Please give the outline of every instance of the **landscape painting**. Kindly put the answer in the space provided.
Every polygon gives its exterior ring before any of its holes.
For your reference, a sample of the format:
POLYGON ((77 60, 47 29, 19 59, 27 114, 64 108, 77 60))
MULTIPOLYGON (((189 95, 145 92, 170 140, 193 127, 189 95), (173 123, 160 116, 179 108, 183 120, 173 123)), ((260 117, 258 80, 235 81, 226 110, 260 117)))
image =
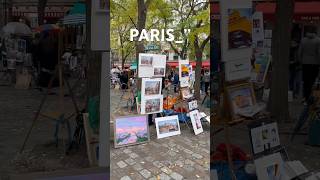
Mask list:
POLYGON ((162 79, 160 78, 153 79, 145 78, 143 79, 142 80, 142 92, 143 90, 142 94, 143 96, 160 95, 161 93, 162 79))
POLYGON ((163 108, 163 96, 161 95, 157 95, 155 96, 148 96, 142 97, 141 104, 141 114, 149 114, 158 113, 162 112, 163 108))
POLYGON ((149 131, 148 127, 147 118, 146 116, 129 116, 125 117, 119 117, 115 119, 114 126, 114 140, 115 148, 132 145, 138 144, 145 143, 149 141, 149 131))
POLYGON ((172 136, 181 134, 180 129, 178 117, 177 115, 173 115, 175 116, 171 116, 156 118, 155 121, 156 126, 157 134, 158 139, 172 136))

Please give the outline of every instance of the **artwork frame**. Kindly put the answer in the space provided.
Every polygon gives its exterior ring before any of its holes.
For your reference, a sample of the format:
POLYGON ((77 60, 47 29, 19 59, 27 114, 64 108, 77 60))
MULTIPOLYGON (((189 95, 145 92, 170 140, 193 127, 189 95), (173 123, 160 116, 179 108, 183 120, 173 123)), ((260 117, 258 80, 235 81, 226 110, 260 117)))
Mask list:
POLYGON ((180 88, 181 96, 183 100, 187 100, 193 97, 193 94, 191 93, 189 88, 187 87, 182 87, 184 88, 180 88))
POLYGON ((258 159, 254 160, 254 164, 256 165, 256 173, 259 180, 272 180, 270 179, 277 180, 281 180, 285 175, 284 165, 284 161, 283 161, 280 153, 274 153, 276 154, 271 154, 258 159))
POLYGON ((252 28, 253 30, 252 21, 253 12, 252 14, 252 8, 233 8, 227 10, 228 20, 228 50, 237 49, 250 48, 252 45, 252 28))
POLYGON ((178 115, 172 115, 174 116, 170 116, 155 118, 155 123, 156 127, 157 137, 159 139, 173 136, 180 135, 181 133, 179 121, 178 115), (170 133, 170 129, 168 130, 169 132, 163 132, 162 134, 161 130, 165 128, 165 124, 163 123, 172 123, 174 127, 175 130, 171 132, 170 133))
POLYGON ((163 111, 163 95, 158 95, 154 96, 146 96, 141 99, 141 114, 152 114, 159 113, 163 111), (151 107, 151 111, 150 109, 151 107))
POLYGON ((138 66, 138 77, 141 78, 150 78, 165 77, 166 69, 166 55, 152 54, 143 53, 139 53, 138 66), (161 75, 155 75, 155 69, 159 69, 160 67, 163 71, 162 70, 161 75))
POLYGON ((142 78, 142 82, 141 93, 142 96, 150 96, 161 95, 162 85, 162 79, 160 78, 142 78), (155 91, 154 88, 157 88, 155 91), (156 87, 153 87, 154 86, 156 87))
POLYGON ((239 115, 237 114, 240 110, 241 109, 253 107, 256 105, 256 99, 252 84, 250 83, 242 83, 242 84, 230 86, 227 87, 227 93, 228 101, 230 105, 231 113, 233 119, 238 119, 239 117, 239 115))
POLYGON ((165 67, 160 67, 162 66, 157 67, 159 66, 154 66, 153 69, 153 77, 165 77, 166 69, 165 67))
POLYGON ((198 108, 198 104, 197 100, 192 100, 188 102, 188 104, 189 110, 193 110, 198 108))
POLYGON ((252 80, 253 82, 263 84, 265 81, 266 77, 268 73, 271 62, 271 56, 267 55, 259 55, 255 57, 254 68, 252 70, 252 74, 254 74, 254 77, 253 75, 252 80))
POLYGON ((248 125, 248 126, 250 130, 249 137, 250 135, 251 146, 253 154, 259 156, 259 155, 264 153, 265 152, 269 152, 281 148, 278 126, 276 122, 271 120, 262 120, 261 122, 253 123, 248 125))
POLYGON ((203 129, 201 121, 201 116, 199 110, 192 110, 194 111, 190 111, 189 113, 193 128, 195 135, 197 135, 203 132, 203 129))
MULTIPOLYGON (((122 116, 115 118, 114 123, 114 147, 117 148, 125 147, 135 145, 148 143, 150 140, 150 136, 148 120, 146 115, 134 115, 132 116, 122 116), (131 123, 136 120, 133 120, 133 119, 139 120, 139 125, 146 126, 140 128, 144 128, 146 129, 142 131, 147 131, 144 133, 148 134, 144 137, 144 141, 140 142, 136 142, 124 144, 121 144, 119 145, 117 137, 118 137, 117 132, 119 126, 119 121, 124 121, 126 122, 122 122, 122 123, 127 125, 131 123), (127 121, 125 121, 126 119, 127 121), (138 119, 139 118, 141 119, 138 119)), ((122 130, 125 131, 125 130, 126 129, 122 130)), ((128 129, 127 131, 129 131, 128 129)))
POLYGON ((225 67, 226 80, 229 82, 231 82, 241 80, 250 79, 252 69, 250 59, 248 58, 244 58, 242 59, 236 59, 232 61, 227 61, 225 67))

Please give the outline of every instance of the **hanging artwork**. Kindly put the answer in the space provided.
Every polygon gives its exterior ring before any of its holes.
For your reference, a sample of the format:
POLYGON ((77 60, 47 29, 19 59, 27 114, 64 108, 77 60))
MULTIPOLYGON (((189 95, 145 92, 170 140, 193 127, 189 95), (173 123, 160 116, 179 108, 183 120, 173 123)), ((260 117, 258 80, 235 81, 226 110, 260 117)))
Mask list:
POLYGON ((237 9, 228 9, 228 37, 229 49, 249 48, 252 44, 252 9, 250 8, 241 8, 237 9))
POLYGON ((191 65, 189 64, 189 60, 179 60, 179 73, 180 87, 189 87, 190 85, 190 74, 191 72, 192 74, 192 70, 190 73, 190 68, 191 65))
POLYGON ((281 157, 280 153, 275 153, 277 154, 272 154, 255 160, 254 163, 256 167, 256 171, 257 177, 259 180, 279 180, 284 179, 285 173, 284 167, 284 163, 281 157))
POLYGON ((115 119, 114 124, 114 140, 115 148, 132 145, 144 143, 148 142, 150 138, 149 137, 149 132, 148 125, 147 116, 128 116, 124 117, 119 117, 115 119))
POLYGON ((253 21, 253 31, 252 36, 253 42, 255 47, 257 47, 257 43, 262 41, 263 43, 264 37, 264 30, 263 13, 261 12, 255 12, 252 17, 253 18, 252 23, 253 21))
POLYGON ((146 77, 144 78, 161 77, 165 77, 166 59, 166 55, 149 54, 141 53, 139 55, 139 59, 138 76, 141 78, 146 77))
POLYGON ((198 108, 197 100, 193 100, 189 102, 188 101, 189 110, 193 110, 198 108))
POLYGON ((248 79, 250 78, 251 69, 251 65, 249 57, 244 59, 238 59, 231 61, 226 62, 225 71, 226 76, 226 80, 230 82, 231 81, 235 81, 239 80, 248 79))
POLYGON ((231 112, 234 119, 236 119, 239 112, 243 109, 249 108, 253 108, 256 103, 256 101, 253 89, 251 84, 249 83, 245 83, 240 85, 227 87, 227 92, 229 100, 229 104, 230 102, 232 112, 231 112))
POLYGON ((197 135, 203 132, 203 130, 201 122, 201 116, 198 110, 193 110, 195 111, 192 111, 189 113, 191 120, 193 128, 195 135, 197 135))
POLYGON ((176 115, 172 116, 169 116, 165 117, 155 118, 155 122, 157 133, 157 137, 158 139, 168 137, 177 135, 181 134, 180 129, 178 116, 176 115))
POLYGON ((159 113, 163 111, 163 97, 162 95, 159 95, 155 96, 147 96, 142 98, 141 101, 141 114, 150 114, 159 113))
POLYGON ((254 68, 252 70, 251 74, 251 78, 252 82, 259 83, 264 83, 266 76, 267 75, 270 63, 270 56, 266 55, 260 55, 255 57, 254 68))
POLYGON ((162 79, 160 78, 150 79, 152 78, 142 78, 142 86, 141 90, 142 92, 141 94, 144 98, 144 96, 148 96, 161 95, 162 83, 162 79))
POLYGON ((187 87, 183 88, 181 88, 180 91, 181 91, 182 99, 185 100, 189 99, 193 97, 193 94, 191 93, 189 88, 187 87))

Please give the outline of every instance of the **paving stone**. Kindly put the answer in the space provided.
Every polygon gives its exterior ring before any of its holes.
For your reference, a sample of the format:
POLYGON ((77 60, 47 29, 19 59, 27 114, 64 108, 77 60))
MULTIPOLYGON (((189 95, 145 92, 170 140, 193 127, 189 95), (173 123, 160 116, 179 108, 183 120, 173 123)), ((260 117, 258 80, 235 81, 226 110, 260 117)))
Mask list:
POLYGON ((169 151, 168 154, 171 156, 176 156, 177 154, 177 153, 173 151, 169 151))
POLYGON ((195 153, 193 154, 192 155, 192 156, 198 159, 202 159, 204 157, 202 155, 195 153))
POLYGON ((183 168, 187 171, 190 172, 194 172, 194 170, 193 166, 189 165, 185 165, 183 168))
POLYGON ((184 164, 182 160, 179 160, 175 162, 176 165, 182 167, 184 164))
POLYGON ((153 164, 155 166, 158 168, 160 168, 164 165, 162 163, 158 161, 154 161, 153 164))
POLYGON ((161 169, 164 173, 169 174, 173 173, 172 172, 172 170, 167 167, 162 167, 161 169))
POLYGON ((132 158, 129 158, 125 160, 126 163, 130 165, 132 165, 136 163, 132 158))
POLYGON ((183 178, 183 176, 178 173, 174 172, 173 173, 172 172, 170 176, 175 180, 182 180, 183 178))
POLYGON ((123 152, 126 154, 129 154, 133 152, 129 149, 125 149, 123 152))
POLYGON ((145 161, 152 162, 154 161, 154 158, 149 156, 145 158, 147 160, 145 161))
POLYGON ((192 167, 195 163, 189 159, 186 159, 185 162, 186 165, 191 165, 192 167))
POLYGON ((137 171, 139 171, 143 169, 143 167, 139 164, 137 163, 132 166, 134 170, 135 169, 137 171))
POLYGON ((140 171, 140 173, 143 177, 148 178, 151 176, 151 172, 145 169, 144 169, 140 171))
POLYGON ((188 154, 192 154, 194 152, 188 149, 184 149, 184 152, 188 154))
POLYGON ((127 166, 127 164, 125 162, 121 161, 120 161, 116 164, 121 168, 123 168, 127 166))
POLYGON ((153 177, 149 178, 149 180, 157 180, 157 178, 156 177, 153 177))
POLYGON ((121 180, 132 180, 129 176, 125 176, 120 179, 121 180))
POLYGON ((166 175, 168 174, 162 173, 159 175, 159 179, 162 180, 170 180, 171 179, 170 176, 166 175))
POLYGON ((138 157, 140 156, 135 153, 130 153, 129 156, 134 159, 138 157))

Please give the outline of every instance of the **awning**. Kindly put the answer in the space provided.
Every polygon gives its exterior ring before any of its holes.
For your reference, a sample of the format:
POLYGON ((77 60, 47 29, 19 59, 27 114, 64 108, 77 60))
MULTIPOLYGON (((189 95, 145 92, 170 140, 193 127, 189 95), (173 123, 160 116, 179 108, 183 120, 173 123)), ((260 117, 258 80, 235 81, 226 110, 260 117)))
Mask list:
POLYGON ((62 23, 65 25, 81 24, 85 24, 86 22, 86 7, 84 3, 76 3, 70 10, 68 14, 62 19, 62 23))
MULTIPOLYGON (((178 68, 179 66, 179 62, 177 61, 167 61, 167 65, 173 68, 178 68)), ((205 60, 207 61, 202 61, 202 68, 209 68, 210 66, 210 60, 205 60)), ((193 67, 194 69, 196 66, 196 62, 194 61, 190 61, 190 63, 193 67)))
MULTIPOLYGON (((294 16, 294 20, 299 21, 320 21, 320 2, 312 1, 310 2, 296 2, 295 5, 294 16)), ((259 2, 257 3, 256 4, 256 11, 262 11, 264 15, 264 19, 274 20, 275 16, 276 7, 276 3, 272 2, 259 2)), ((220 18, 219 14, 220 10, 219 4, 214 4, 211 10, 215 15, 214 15, 214 19, 218 19, 220 18)))

